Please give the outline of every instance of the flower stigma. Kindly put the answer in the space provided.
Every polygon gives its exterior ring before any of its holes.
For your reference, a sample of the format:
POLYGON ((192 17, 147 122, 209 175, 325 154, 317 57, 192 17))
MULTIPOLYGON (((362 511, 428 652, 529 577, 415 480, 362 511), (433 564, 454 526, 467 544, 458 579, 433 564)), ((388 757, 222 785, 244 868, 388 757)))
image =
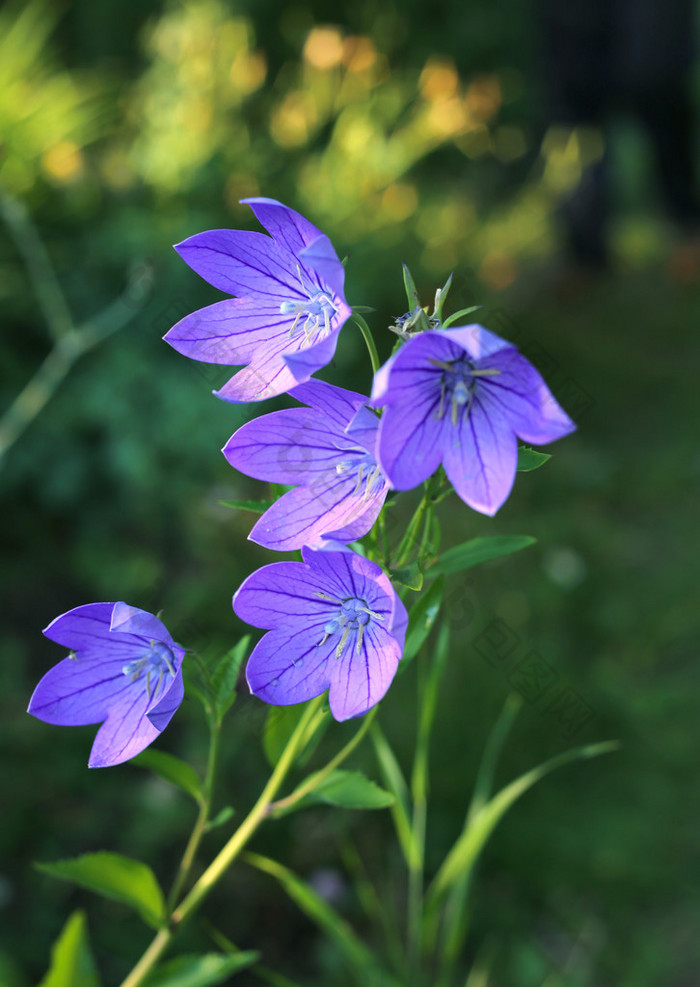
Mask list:
POLYGON ((315 593, 319 597, 336 603, 338 607, 336 614, 324 625, 324 636, 317 646, 323 645, 328 638, 340 631, 341 636, 335 650, 335 657, 340 659, 352 631, 357 631, 356 648, 356 655, 361 652, 364 631, 373 618, 380 621, 385 620, 381 615, 371 610, 364 599, 355 597, 349 597, 341 601, 335 600, 325 594, 315 593))
POLYGON ((447 402, 451 407, 451 420, 453 426, 457 424, 459 417, 463 409, 465 421, 468 416, 472 405, 475 385, 478 378, 499 375, 501 371, 495 368, 477 369, 471 361, 461 358, 449 362, 430 358, 429 362, 442 370, 440 401, 436 416, 437 420, 441 420, 444 416, 447 402))
POLYGON ((172 650, 165 643, 152 641, 149 650, 142 656, 126 663, 122 668, 122 672, 133 683, 145 674, 147 695, 150 700, 160 687, 166 673, 174 677, 175 673, 172 650), (155 689, 150 688, 152 677, 156 678, 155 689))

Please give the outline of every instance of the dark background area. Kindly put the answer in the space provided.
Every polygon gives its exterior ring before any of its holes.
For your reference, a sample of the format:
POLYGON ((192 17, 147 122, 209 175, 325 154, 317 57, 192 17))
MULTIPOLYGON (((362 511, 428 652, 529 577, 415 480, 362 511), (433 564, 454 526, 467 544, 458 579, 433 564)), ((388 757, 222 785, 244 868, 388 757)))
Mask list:
MULTIPOLYGON (((13 3, 0 10, 0 184, 4 203, 22 203, 40 236, 77 325, 101 313, 123 326, 80 358, 0 463, 3 613, 0 673, 0 985, 36 984, 48 965, 50 948, 72 908, 87 907, 92 944, 105 984, 119 982, 149 937, 123 909, 40 875, 31 864, 105 848, 148 860, 167 882, 192 822, 192 809, 177 792, 132 765, 90 773, 86 766, 93 728, 59 730, 23 713, 36 681, 62 654, 39 633, 54 616, 83 602, 120 599, 163 615, 175 638, 213 658, 241 634, 229 601, 243 577, 272 556, 246 540, 252 516, 221 507, 223 499, 266 496, 263 486, 233 472, 218 451, 241 422, 262 409, 224 404, 210 395, 227 370, 188 362, 160 341, 179 317, 220 297, 180 262, 170 245, 207 227, 256 228, 240 197, 262 193, 294 206, 326 232, 347 262, 347 299, 376 308, 369 318, 384 357, 395 339, 385 328, 406 308, 399 264, 409 262, 425 304, 452 269, 456 276, 448 310, 481 303, 483 323, 521 346, 579 426, 540 471, 519 475, 511 498, 492 520, 451 499, 441 505, 446 544, 485 534, 533 534, 539 541, 525 553, 450 578, 447 608, 456 633, 435 729, 427 868, 436 869, 460 827, 487 734, 512 687, 527 695, 497 776, 502 783, 573 744, 619 737, 621 752, 558 772, 527 795, 498 828, 478 870, 463 974, 473 967, 489 987, 690 987, 700 974, 698 715, 697 381, 700 256, 696 231, 671 222, 654 169, 651 139, 626 106, 612 107, 601 129, 550 120, 537 7, 526 3, 336 3, 224 2, 13 3), (566 256, 560 209, 587 181, 604 148, 609 176, 609 263, 593 271, 566 256), (529 693, 523 672, 534 654, 550 670, 549 690, 529 693), (573 695, 582 714, 572 726, 554 700, 573 695)), ((339 847, 354 844, 385 901, 404 907, 401 868, 388 814, 312 809, 262 830, 254 844, 314 882, 333 874, 340 883, 340 908, 371 945, 378 937, 360 912, 339 847)), ((205 910, 239 947, 261 949, 266 964, 303 983, 344 984, 346 975, 335 952, 268 879, 240 864, 225 878, 205 910)), ((51 337, 22 252, 38 255, 22 223, 0 235, 2 407, 7 409, 51 349, 51 337)), ((243 815, 263 784, 262 705, 247 698, 227 720, 218 801, 243 815)), ((415 717, 415 677, 400 675, 383 704, 382 719, 404 766, 410 763, 415 717)), ((196 701, 188 699, 157 746, 203 764, 206 729, 196 701)), ((325 379, 367 391, 372 379, 358 331, 348 324, 325 379)), ((214 948, 204 926, 192 925, 180 948, 214 948)), ((337 750, 353 727, 333 725, 321 750, 337 750)), ((687 79, 695 111, 700 97, 697 69, 687 79)), ((224 839, 219 830, 207 838, 210 856, 224 839)), ((355 758, 376 776, 369 750, 355 758)))

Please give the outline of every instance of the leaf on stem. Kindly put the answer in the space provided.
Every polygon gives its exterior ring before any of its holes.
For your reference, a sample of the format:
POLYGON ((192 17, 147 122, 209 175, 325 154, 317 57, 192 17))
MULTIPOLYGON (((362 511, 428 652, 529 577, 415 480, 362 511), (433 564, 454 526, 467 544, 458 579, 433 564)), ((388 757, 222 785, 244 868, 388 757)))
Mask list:
MULTIPOLYGON (((277 764, 291 737, 305 712, 307 704, 302 703, 289 706, 270 706, 267 716, 263 734, 263 749, 269 765, 274 768, 277 764)), ((297 756, 298 762, 302 764, 306 762, 320 740, 324 729, 314 731, 308 743, 300 748, 297 756)), ((327 715, 324 719, 323 728, 328 722, 327 715)))
POLYGON ((224 824, 234 816, 235 810, 230 806, 226 806, 219 811, 206 825, 206 833, 224 824))
POLYGON ((349 809, 382 809, 391 806, 395 800, 394 795, 382 788, 359 771, 335 770, 328 775, 317 787, 295 806, 295 808, 313 803, 323 803, 349 809))
POLYGON ((148 748, 132 759, 131 763, 151 771, 164 780, 174 785, 192 797, 196 803, 201 804, 203 797, 199 777, 193 768, 181 759, 167 753, 152 748, 148 748))
POLYGON ((482 562, 510 554, 530 546, 535 543, 536 539, 530 536, 510 535, 512 536, 493 536, 476 538, 449 549, 441 555, 428 572, 431 577, 457 572, 471 567, 482 562))
POLYGON ((89 947, 85 914, 81 911, 76 911, 69 918, 52 948, 50 968, 38 987, 99 987, 99 979, 89 947))
POLYGON ((163 921, 165 911, 163 894, 151 869, 145 863, 114 853, 101 851, 96 853, 86 854, 76 858, 52 863, 39 863, 35 865, 40 871, 54 877, 72 882, 80 886, 134 908, 145 922, 158 929, 163 921))
POLYGON ((145 980, 146 987, 207 987, 227 982, 229 977, 258 961, 260 954, 254 951, 247 951, 229 955, 212 953, 201 955, 190 955, 177 957, 162 966, 145 980))
POLYGON ((538 468, 552 458, 550 454, 540 452, 526 446, 520 446, 518 449, 517 470, 526 472, 534 470, 538 468))
POLYGON ((250 641, 250 636, 246 635, 232 648, 225 654, 216 667, 211 677, 211 685, 212 693, 216 706, 219 719, 223 717, 234 702, 236 697, 236 686, 241 666, 246 656, 250 641))
POLYGON ((443 597, 444 587, 444 582, 443 578, 438 578, 410 610, 408 630, 402 659, 399 664, 398 671, 403 671, 420 650, 429 635, 439 612, 443 597))

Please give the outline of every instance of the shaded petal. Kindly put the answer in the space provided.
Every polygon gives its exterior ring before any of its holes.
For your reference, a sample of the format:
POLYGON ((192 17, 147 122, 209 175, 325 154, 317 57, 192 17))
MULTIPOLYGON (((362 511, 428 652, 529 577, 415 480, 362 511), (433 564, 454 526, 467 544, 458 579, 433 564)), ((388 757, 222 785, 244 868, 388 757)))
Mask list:
POLYGON ((181 668, 168 688, 157 702, 147 711, 147 716, 152 725, 160 732, 165 729, 174 714, 181 704, 184 697, 184 684, 181 668))
POLYGON ((44 636, 74 651, 93 649, 103 644, 109 645, 113 640, 110 634, 111 618, 115 602, 81 605, 55 618, 43 631, 44 636))
POLYGON ((253 197, 240 200, 241 204, 248 204, 261 224, 265 227, 277 243, 291 253, 296 254, 322 234, 312 223, 295 210, 282 204, 278 201, 267 197, 253 197))
POLYGON ((466 419, 462 418, 456 427, 451 427, 444 453, 444 465, 447 475, 459 496, 474 509, 488 515, 493 515, 508 497, 514 481, 517 462, 517 442, 512 428, 498 410, 484 407, 481 400, 481 391, 475 391, 471 409, 466 419))
POLYGON ((319 551, 306 546, 302 550, 302 558, 310 567, 310 571, 326 585, 326 592, 330 594, 334 593, 341 599, 351 595, 365 599, 372 610, 390 620, 393 613, 395 595, 380 566, 366 558, 353 552, 335 552, 319 551), (383 588, 382 577, 387 581, 389 593, 383 588))
POLYGON ((365 629, 359 649, 351 636, 340 659, 329 663, 331 678, 329 696, 330 710, 335 719, 341 721, 364 714, 384 696, 396 673, 401 650, 398 642, 385 628, 372 621, 365 629))
POLYGON ((149 701, 145 691, 136 691, 132 689, 121 696, 121 701, 112 707, 106 720, 98 732, 92 747, 88 764, 90 768, 112 766, 123 762, 137 755, 161 733, 149 720, 146 714, 149 701))
POLYGON ((213 392, 220 399, 235 403, 244 403, 263 400, 280 395, 288 391, 298 383, 295 377, 287 366, 285 361, 279 353, 269 351, 260 354, 259 358, 237 373, 218 390, 213 392))
POLYGON ((398 594, 395 594, 395 602, 394 617, 390 628, 392 636, 396 639, 400 647, 402 656, 405 643, 405 639, 408 626, 409 616, 406 608, 398 594))
POLYGON ((297 386, 289 392, 290 396, 316 410, 321 412, 343 431, 349 423, 362 404, 368 400, 366 396, 328 383, 317 379, 313 379, 297 386))
POLYGON ((277 562, 263 567, 246 578, 233 597, 233 609, 240 619, 257 627, 269 629, 281 623, 291 626, 299 624, 308 627, 310 623, 325 622, 333 605, 318 594, 331 595, 333 591, 321 574, 312 570, 309 566, 299 562, 277 562))
MULTIPOLYGON (((120 656, 106 659, 81 654, 64 659, 47 671, 35 688, 28 707, 28 712, 42 721, 56 725, 77 726, 100 722, 105 719, 110 708, 119 697, 131 687, 130 680, 121 672, 125 663, 135 656, 132 647, 120 656)), ((139 642, 139 655, 143 650, 143 642, 139 642)))
POLYGON ((205 280, 215 287, 232 295, 244 295, 259 294, 272 296, 281 300, 305 297, 301 289, 295 256, 263 234, 255 232, 223 229, 200 232, 177 244, 174 248, 186 263, 205 280))
POLYGON ((247 363, 260 348, 278 338, 288 340, 290 331, 294 323, 294 318, 280 313, 279 299, 267 300, 263 299, 235 298, 221 301, 190 314, 174 325, 163 338, 177 351, 190 358, 206 362, 233 366, 247 363))
POLYGON ((374 376, 372 394, 370 404, 374 407, 379 407, 389 404, 410 404, 416 389, 433 389, 437 380, 439 394, 439 382, 442 371, 430 361, 435 360, 447 362, 463 357, 463 348, 457 341, 450 339, 448 331, 427 331, 410 339, 401 348, 374 376))
POLYGON ((377 519, 384 504, 388 490, 388 486, 384 485, 365 502, 366 510, 349 523, 339 530, 324 532, 323 539, 332 539, 342 542, 349 542, 354 541, 362 537, 370 531, 377 519))
POLYGON ((449 423, 448 413, 444 413, 441 418, 437 418, 440 407, 440 383, 438 378, 436 388, 426 391, 416 391, 413 402, 407 405, 391 406, 385 409, 380 424, 378 443, 379 460, 382 468, 392 486, 399 490, 412 489, 433 474, 440 464, 449 423))
MULTIPOLYGON (((287 492, 263 514, 253 527, 249 536, 252 541, 278 551, 287 551, 314 544, 327 532, 334 531, 366 515, 369 501, 365 499, 362 491, 357 492, 357 484, 354 476, 340 478, 334 471, 325 477, 320 475, 315 483, 287 492)), ((385 496, 385 491, 379 500, 375 516, 378 514, 385 496)), ((364 528, 363 533, 370 529, 364 528)))
POLYGON ((297 408, 271 413, 244 424, 231 438, 222 451, 230 465, 248 475, 264 481, 287 484, 316 482, 320 474, 336 476, 335 465, 342 460, 344 450, 351 451, 356 448, 326 417, 313 409, 297 408))
POLYGON ((299 629, 287 629, 268 632, 254 648, 246 668, 246 677, 251 693, 273 705, 293 705, 315 697, 326 691, 329 685, 329 660, 333 660, 337 641, 329 637, 322 645, 323 633, 323 623, 313 627, 309 626, 299 629))
POLYGON ((173 649, 177 647, 166 627, 159 618, 150 613, 118 601, 114 606, 110 628, 111 632, 128 633, 140 636, 148 641, 156 641, 163 642, 173 649))
POLYGON ((284 360, 296 383, 305 383, 311 375, 329 363, 335 354, 339 327, 332 331, 321 341, 300 349, 296 352, 289 351, 284 354, 284 360))
POLYGON ((500 412, 520 438, 527 442, 538 444, 550 442, 574 431, 576 427, 557 402, 539 373, 516 349, 512 347, 480 363, 479 368, 493 367, 500 370, 500 375, 481 379, 478 386, 480 399, 488 413, 500 412))
POLYGON ((376 459, 377 457, 377 446, 380 418, 364 404, 357 411, 345 430, 347 435, 369 452, 376 459))
POLYGON ((463 327, 452 327, 442 332, 465 350, 472 360, 480 360, 508 348, 512 348, 512 344, 477 323, 463 327))
POLYGON ((313 272, 319 287, 330 287, 339 300, 344 300, 344 290, 345 270, 336 253, 327 235, 320 234, 315 240, 299 252, 299 257, 307 271, 313 272))

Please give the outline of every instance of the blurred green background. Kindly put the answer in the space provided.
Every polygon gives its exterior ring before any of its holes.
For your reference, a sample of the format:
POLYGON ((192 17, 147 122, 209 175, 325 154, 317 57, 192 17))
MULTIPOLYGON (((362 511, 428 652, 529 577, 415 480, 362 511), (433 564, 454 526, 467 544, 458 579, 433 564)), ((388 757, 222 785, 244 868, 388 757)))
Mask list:
MULTIPOLYGON (((347 263, 347 298, 376 308, 370 319, 384 356, 394 341, 385 328, 405 309, 399 262, 409 262, 426 305, 451 269, 456 274, 450 309, 481 303, 485 325, 521 344, 579 426, 543 470, 518 476, 514 493, 494 520, 447 500, 441 514, 447 542, 490 533, 537 535, 529 551, 453 578, 447 591, 456 640, 441 700, 433 758, 428 865, 435 868, 459 830, 485 739, 511 687, 526 699, 498 775, 501 782, 573 744, 620 737, 622 752, 555 774, 518 804, 496 833, 480 866, 462 972, 484 987, 687 987, 700 977, 700 840, 697 502, 700 467, 697 432, 700 289, 697 245, 679 241, 660 206, 646 137, 623 114, 606 135, 613 164, 612 266, 595 276, 563 267, 555 206, 580 180, 592 149, 578 132, 546 125, 533 9, 527 4, 350 2, 231 0, 55 4, 30 0, 0 10, 0 179, 6 223, 0 235, 2 409, 7 408, 48 354, 63 316, 31 229, 38 231, 75 323, 117 330, 80 359, 2 459, 3 618, 0 679, 0 985, 36 984, 48 965, 50 946, 73 907, 88 907, 91 939, 106 984, 118 982, 147 943, 149 934, 122 909, 36 873, 31 863, 106 848, 146 859, 167 880, 192 821, 192 810, 177 793, 134 766, 87 772, 92 727, 61 731, 24 715, 34 683, 61 655, 39 632, 56 615, 83 602, 120 599, 163 614, 175 638, 213 658, 240 634, 229 601, 241 578, 272 555, 245 540, 252 516, 220 507, 222 499, 260 496, 262 486, 232 472, 218 451, 240 422, 260 410, 227 405, 209 395, 228 372, 185 360, 160 341, 179 317, 220 297, 179 262, 170 245, 211 227, 256 228, 241 198, 262 193, 296 207, 328 234, 347 263), (527 675, 536 659, 553 682, 541 695, 527 675), (555 700, 565 694, 579 706, 573 725, 555 700), (26 256, 39 268, 37 293, 26 256)), ((313 809, 262 831, 255 844, 328 891, 371 946, 378 937, 359 909, 347 864, 354 845, 388 907, 403 907, 405 891, 388 815, 313 809)), ((225 879, 206 910, 240 947, 262 950, 266 964, 308 985, 347 983, 339 957, 269 880, 241 864, 225 879)), ((244 812, 263 782, 262 705, 246 698, 228 722, 218 801, 244 812)), ((403 763, 409 764, 416 702, 414 675, 396 680, 381 714, 403 763)), ((197 702, 188 700, 158 746, 203 764, 205 728, 197 702)), ((348 325, 326 379, 368 390, 371 376, 358 332, 348 325)), ((196 925, 183 938, 182 949, 213 948, 205 926, 196 925)), ((325 736, 329 750, 349 735, 336 725, 325 736)), ((205 849, 213 853, 223 837, 213 832, 205 849)))

